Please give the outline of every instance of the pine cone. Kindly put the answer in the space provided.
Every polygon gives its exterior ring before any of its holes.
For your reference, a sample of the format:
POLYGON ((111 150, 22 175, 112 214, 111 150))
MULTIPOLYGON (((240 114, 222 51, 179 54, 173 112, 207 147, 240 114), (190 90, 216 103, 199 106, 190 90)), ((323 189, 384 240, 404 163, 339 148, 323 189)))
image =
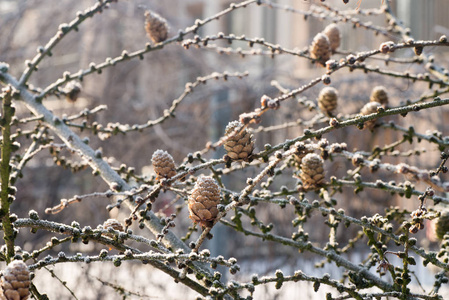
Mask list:
POLYGON ((190 217, 195 223, 199 223, 203 227, 211 227, 218 213, 217 205, 219 204, 220 200, 220 190, 213 177, 203 176, 199 177, 188 199, 188 206, 190 217))
POLYGON ((377 102, 381 104, 382 106, 386 107, 388 104, 388 95, 385 87, 381 86, 377 86, 375 87, 374 87, 371 93, 370 100, 372 102, 377 102))
POLYGON ((326 62, 330 58, 331 54, 331 50, 330 43, 328 38, 325 34, 321 33, 318 33, 314 38, 309 50, 312 58, 314 59, 320 64, 324 67, 326 62))
POLYGON ((440 216, 436 222, 435 227, 435 232, 437 237, 441 240, 443 240, 444 236, 444 235, 449 233, 449 211, 443 211, 440 216))
POLYGON ((314 153, 308 153, 302 160, 300 177, 302 181, 304 190, 308 190, 315 189, 324 183, 324 162, 322 158, 318 155, 314 153))
POLYGON ((153 153, 152 158, 152 162, 154 170, 158 176, 158 177, 165 178, 170 178, 176 175, 176 168, 175 163, 173 157, 167 152, 162 150, 158 150, 153 153))
POLYGON ((29 271, 26 264, 20 260, 15 260, 8 264, 1 277, 0 296, 0 300, 23 300, 28 299, 29 295, 30 278, 29 271))
POLYGON ((318 105, 319 107, 323 112, 324 113, 329 116, 333 116, 335 111, 337 107, 338 93, 336 89, 332 87, 324 87, 320 92, 318 98, 318 105))
POLYGON ((118 220, 114 219, 107 219, 103 224, 103 228, 107 230, 110 228, 115 229, 113 230, 122 231, 123 233, 124 229, 123 226, 118 220))
MULTIPOLYGON (((377 111, 377 107, 381 106, 382 105, 378 102, 370 102, 366 104, 365 105, 361 110, 361 115, 367 115, 378 112, 377 111)), ((375 118, 374 120, 372 120, 365 122, 365 126, 370 129, 372 129, 374 126, 376 122, 375 118)))
POLYGON ((63 89, 64 94, 65 93, 67 101, 71 102, 75 102, 78 98, 82 88, 81 84, 75 81, 69 81, 63 89))
POLYGON ((324 29, 323 33, 328 37, 332 53, 335 53, 337 48, 340 46, 341 37, 339 28, 338 27, 336 24, 330 24, 324 29))
POLYGON ((244 126, 238 121, 231 121, 227 126, 225 130, 225 135, 228 136, 224 143, 224 147, 227 152, 227 155, 233 160, 239 160, 248 161, 248 159, 251 155, 254 149, 254 141, 252 140, 253 136, 246 128, 242 131, 235 132, 235 130, 244 126))
POLYGON ((166 40, 168 36, 168 25, 166 20, 158 14, 154 12, 148 11, 146 11, 145 14, 146 21, 145 22, 145 29, 150 39, 155 43, 157 43, 162 42, 166 40))

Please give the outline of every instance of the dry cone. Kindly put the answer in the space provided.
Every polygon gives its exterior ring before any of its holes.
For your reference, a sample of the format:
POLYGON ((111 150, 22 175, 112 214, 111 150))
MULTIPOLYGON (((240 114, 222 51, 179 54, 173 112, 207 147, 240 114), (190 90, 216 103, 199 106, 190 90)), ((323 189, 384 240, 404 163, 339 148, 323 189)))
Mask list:
POLYGON ((336 89, 332 87, 324 87, 320 92, 318 98, 318 105, 321 110, 328 116, 334 116, 337 107, 338 93, 336 89))
POLYGON ((157 150, 153 153, 152 158, 152 163, 154 170, 158 176, 158 177, 163 178, 170 178, 176 175, 177 174, 176 169, 175 163, 173 158, 168 152, 161 150, 157 150))
POLYGON ((341 38, 340 31, 337 25, 335 24, 330 24, 325 28, 323 32, 328 38, 330 43, 330 47, 332 51, 332 53, 335 53, 336 50, 340 45, 341 38))
POLYGON ((220 190, 213 177, 203 176, 199 177, 188 199, 188 207, 190 215, 189 217, 195 222, 193 223, 199 223, 203 227, 211 227, 214 221, 218 214, 217 206, 220 201, 220 190))
MULTIPOLYGON (((378 102, 369 102, 362 108, 360 113, 364 116, 372 114, 377 112, 377 108, 382 105, 378 102)), ((365 124, 366 127, 371 130, 374 126, 376 122, 375 118, 374 120, 366 121, 365 124)))
POLYGON ((241 130, 243 125, 238 121, 233 121, 228 124, 225 130, 226 139, 224 143, 224 147, 227 152, 227 155, 233 160, 240 160, 247 161, 251 155, 254 149, 253 135, 246 129, 241 130))
POLYGON ((326 62, 330 58, 331 54, 331 50, 330 43, 328 38, 325 34, 321 33, 318 33, 314 38, 309 50, 312 58, 316 60, 317 62, 318 63, 324 67, 326 62))
POLYGON ((377 86, 375 87, 374 87, 371 93, 370 100, 372 102, 377 102, 381 104, 382 106, 386 107, 388 104, 388 95, 385 87, 381 86, 377 86))
POLYGON ((166 40, 168 36, 168 28, 167 21, 162 17, 158 14, 150 11, 145 12, 145 29, 150 39, 155 43, 157 43, 162 42, 166 40))
POLYGON ((15 260, 8 264, 1 277, 0 296, 0 300, 24 300, 29 298, 30 277, 29 270, 24 262, 20 260, 15 260))
POLYGON ((303 187, 305 190, 309 190, 316 189, 324 183, 324 162, 322 158, 318 155, 314 153, 308 153, 302 160, 300 177, 302 181, 303 187))

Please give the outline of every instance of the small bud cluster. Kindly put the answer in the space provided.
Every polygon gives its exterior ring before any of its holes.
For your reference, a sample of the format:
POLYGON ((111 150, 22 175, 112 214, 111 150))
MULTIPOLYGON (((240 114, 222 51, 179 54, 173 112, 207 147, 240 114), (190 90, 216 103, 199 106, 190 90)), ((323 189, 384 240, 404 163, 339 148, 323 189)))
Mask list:
POLYGON ((330 145, 329 150, 330 153, 341 153, 343 151, 347 151, 347 144, 343 142, 344 143, 335 143, 330 145))
POLYGON ((261 122, 261 114, 260 109, 256 109, 256 111, 248 113, 243 113, 239 115, 239 120, 243 125, 247 125, 251 123, 255 123, 257 124, 261 122))
POLYGON ((424 222, 423 217, 427 210, 425 207, 421 206, 416 210, 412 212, 410 216, 412 217, 412 225, 409 229, 409 232, 415 234, 420 230, 424 229, 424 222))
POLYGON ((357 167, 363 164, 364 160, 364 159, 363 155, 362 155, 358 153, 354 155, 351 160, 353 165, 357 167))
POLYGON ((298 142, 293 146, 296 148, 293 156, 295 164, 299 169, 300 167, 303 159, 307 154, 315 152, 314 151, 314 149, 312 145, 310 144, 305 144, 302 142, 298 142))
POLYGON ((82 87, 80 83, 76 81, 69 81, 63 89, 64 94, 65 93, 67 101, 71 102, 75 102, 78 98, 81 92, 82 87))
POLYGON ((170 216, 161 219, 161 223, 165 225, 159 234, 157 234, 158 242, 162 242, 162 240, 168 232, 170 228, 174 227, 176 226, 174 220, 176 218, 176 214, 171 214, 170 216))
POLYGON ((389 41, 381 44, 379 48, 380 51, 385 54, 390 52, 394 52, 395 48, 393 47, 395 46, 394 42, 390 41, 389 41))
POLYGON ((279 101, 271 99, 271 98, 265 95, 261 97, 261 109, 266 109, 266 108, 270 109, 274 109, 275 110, 279 109, 280 105, 279 101))

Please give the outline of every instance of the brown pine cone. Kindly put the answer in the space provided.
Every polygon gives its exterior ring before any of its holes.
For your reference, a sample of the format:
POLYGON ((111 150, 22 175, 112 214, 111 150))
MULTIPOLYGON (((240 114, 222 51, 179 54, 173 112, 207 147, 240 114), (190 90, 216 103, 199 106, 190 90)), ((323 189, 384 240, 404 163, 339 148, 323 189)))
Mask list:
POLYGON ((386 107, 388 104, 388 95, 385 87, 381 86, 377 86, 375 87, 374 87, 371 93, 370 100, 372 102, 377 102, 381 104, 382 106, 386 107))
POLYGON ((173 158, 168 152, 161 150, 157 150, 153 153, 152 158, 152 162, 154 170, 158 176, 158 177, 163 178, 170 178, 176 175, 177 174, 176 169, 175 163, 173 158))
POLYGON ((124 230, 123 226, 118 220, 114 219, 107 219, 103 224, 103 228, 107 230, 110 228, 113 228, 114 230, 121 231, 123 232, 124 230))
MULTIPOLYGON (((370 102, 366 104, 365 105, 361 110, 361 115, 367 115, 378 112, 377 111, 377 108, 382 105, 378 102, 370 102)), ((374 120, 372 120, 365 122, 365 126, 369 129, 372 129, 374 126, 376 122, 375 118, 374 120)))
POLYGON ((449 234, 449 211, 445 210, 447 211, 443 211, 440 216, 437 220, 435 224, 435 232, 437 237, 441 240, 443 240, 445 234, 449 234))
POLYGON ((324 87, 320 92, 318 98, 318 105, 321 110, 328 116, 334 116, 335 111, 337 107, 338 93, 336 89, 332 87, 324 87))
POLYGON ((219 204, 220 200, 220 190, 213 177, 203 176, 199 177, 188 199, 188 207, 190 215, 190 219, 195 223, 199 223, 203 227, 211 227, 218 213, 217 205, 219 204))
POLYGON ((312 58, 316 60, 317 62, 318 63, 324 67, 326 62, 330 58, 331 54, 331 50, 330 43, 328 38, 325 34, 321 33, 318 33, 314 38, 309 50, 312 58))
POLYGON ((157 43, 162 42, 166 40, 168 36, 168 29, 169 31, 168 25, 166 20, 158 14, 154 12, 148 11, 146 11, 145 14, 146 21, 145 22, 145 29, 150 39, 155 43, 157 43))
POLYGON ((333 54, 336 50, 340 45, 341 38, 340 31, 337 25, 332 23, 325 28, 323 32, 328 38, 330 43, 330 46, 333 54))
POLYGON ((227 152, 227 155, 233 160, 240 160, 247 161, 251 155, 254 149, 254 145, 253 136, 246 128, 242 130, 238 129, 244 125, 238 121, 231 121, 227 126, 225 130, 226 139, 224 143, 224 147, 227 152), (236 128, 238 131, 236 132, 236 128))
POLYGON ((15 260, 8 264, 1 277, 0 296, 0 300, 23 300, 28 299, 29 295, 30 278, 29 271, 26 264, 20 260, 15 260))
POLYGON ((300 177, 302 181, 304 190, 308 190, 315 189, 324 183, 324 162, 322 158, 318 155, 314 153, 308 153, 302 160, 300 177))

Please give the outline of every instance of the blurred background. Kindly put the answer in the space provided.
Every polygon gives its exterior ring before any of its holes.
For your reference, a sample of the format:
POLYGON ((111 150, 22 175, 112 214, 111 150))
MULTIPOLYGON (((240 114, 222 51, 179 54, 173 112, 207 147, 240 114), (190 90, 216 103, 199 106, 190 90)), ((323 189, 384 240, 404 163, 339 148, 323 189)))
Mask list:
MULTIPOLYGON (((145 55, 144 60, 131 60, 83 79, 81 97, 71 104, 62 97, 48 96, 43 103, 61 118, 106 103, 107 109, 87 118, 88 123, 97 122, 105 126, 110 122, 129 124, 144 124, 159 117, 184 90, 186 84, 214 72, 249 72, 248 78, 211 81, 200 86, 179 105, 175 118, 143 131, 102 138, 85 131, 79 135, 89 137, 93 149, 100 148, 113 166, 118 167, 122 163, 134 167, 139 174, 151 174, 150 157, 155 150, 162 149, 170 153, 179 165, 189 153, 203 149, 208 141, 217 141, 223 134, 227 123, 260 106, 260 96, 277 97, 280 91, 270 83, 274 80, 287 89, 295 89, 324 74, 324 70, 308 60, 286 54, 266 55, 267 49, 256 45, 251 49, 247 43, 217 41, 210 47, 184 49, 180 44, 174 43, 145 55)), ((228 7, 234 1, 183 0, 141 1, 120 1, 80 26, 78 31, 70 34, 53 50, 53 56, 44 60, 29 82, 35 87, 44 88, 61 77, 64 71, 74 72, 88 68, 91 62, 100 63, 107 58, 144 48, 149 41, 144 28, 144 13, 147 8, 166 18, 170 27, 170 38, 183 29, 228 7)), ((106 185, 88 169, 75 173, 55 165, 49 152, 43 151, 23 171, 24 178, 17 182, 18 194, 11 210, 21 217, 26 217, 30 208, 51 220, 68 224, 75 220, 82 225, 95 227, 111 217, 121 220, 128 216, 128 211, 106 211, 109 199, 95 198, 75 204, 55 215, 45 215, 45 209, 58 204, 61 199, 108 189, 106 185)), ((8 63, 13 76, 20 76, 25 67, 24 60, 34 58, 37 47, 46 44, 61 23, 69 23, 77 13, 93 5, 96 1, 0 0, 0 61, 8 63)), ((252 5, 235 11, 201 28, 197 34, 201 36, 216 35, 220 32, 254 38, 258 37, 287 49, 305 49, 312 43, 313 37, 334 21, 311 1, 272 1, 279 5, 287 5, 301 12, 311 12, 319 17, 263 6, 252 5)), ((111 284, 120 285, 138 294, 129 294, 129 299, 183 299, 188 291, 147 266, 136 263, 122 264, 118 273, 112 265, 57 265, 53 270, 82 299, 121 299, 111 284)), ((336 267, 314 270, 315 259, 287 247, 283 248, 232 232, 219 225, 209 247, 213 253, 238 258, 242 271, 237 275, 247 279, 252 273, 269 274, 280 268, 290 273, 299 268, 309 275, 342 272, 336 267)), ((428 84, 355 71, 343 70, 331 75, 331 85, 338 90, 340 99, 339 114, 356 114, 367 101, 373 86, 382 85, 387 88, 391 106, 418 99, 430 91, 428 84)), ((442 0, 393 0, 391 4, 394 12, 410 30, 415 39, 432 40, 449 33, 449 2, 442 0)), ((274 145, 302 134, 307 126, 301 125, 282 128, 283 123, 312 120, 314 114, 298 104, 299 99, 314 102, 323 85, 317 85, 291 101, 283 102, 279 111, 266 113, 260 126, 254 125, 257 152, 267 143, 274 145)), ((348 54, 377 49, 382 42, 390 40, 397 41, 397 37, 381 34, 350 23, 354 18, 378 27, 388 28, 384 14, 363 15, 355 12, 357 0, 345 5, 341 0, 325 1, 331 8, 348 10, 348 22, 337 22, 342 35, 340 52, 331 57, 336 60, 348 54)), ((349 189, 336 196, 338 203, 349 214, 357 217, 377 212, 384 214, 385 207, 397 205, 404 209, 414 210, 417 203, 378 191, 366 190, 356 195, 349 189)), ((354 140, 358 128, 347 128, 325 137, 331 142, 346 142, 350 151, 369 151, 376 145, 384 146, 401 138, 401 133, 386 130, 372 136, 365 134, 354 140)), ((405 157, 389 157, 384 160, 393 163, 404 162, 422 169, 435 168, 439 163, 439 152, 436 146, 423 142, 416 145, 401 145, 400 151, 418 151, 422 154, 405 157)), ((440 120, 449 119, 448 110, 441 109, 415 114, 412 120, 416 130, 424 133, 437 130, 447 136, 448 130, 440 120)), ((258 215, 261 220, 276 225, 277 234, 291 236, 293 209, 267 209, 258 215)), ((72 299, 73 295, 59 283, 44 284, 52 274, 42 269, 35 284, 53 299, 72 299)), ((45 246, 52 235, 39 232, 20 235, 18 242, 26 252, 45 246)), ((254 299, 284 299, 304 289, 305 282, 277 291, 270 285, 254 299)), ((327 241, 328 227, 322 226, 323 218, 317 215, 308 224, 311 241, 323 244, 327 241)), ((237 191, 244 187, 246 178, 255 175, 257 170, 245 169, 226 178, 226 187, 237 191)), ((371 60, 373 65, 411 73, 425 72, 423 64, 386 64, 382 61, 371 60)), ((154 211, 162 215, 174 212, 173 195, 165 192, 158 197, 154 211)), ((327 173, 342 178, 351 166, 350 162, 340 158, 327 166, 327 173)), ((183 201, 177 201, 181 211, 177 218, 175 231, 182 237, 190 223, 183 201)), ((99 253, 100 245, 69 244, 55 251, 99 253)), ((448 49, 433 47, 424 50, 447 68, 448 49)), ((430 229, 419 234, 419 241, 427 248, 438 247, 430 229)), ((367 174, 363 178, 404 181, 401 175, 383 173, 367 174)), ((280 176, 271 187, 278 190, 282 185, 295 188, 295 179, 280 176)), ((361 10, 381 8, 382 0, 362 0, 361 10)), ((428 273, 418 262, 416 272, 425 286, 428 273)), ((411 59, 414 55, 412 48, 391 55, 411 59)), ((407 128, 410 120, 396 117, 389 120, 407 128)), ((321 289, 318 294, 311 293, 306 299, 323 299, 326 289, 321 289)), ((358 229, 350 228, 341 234, 355 236, 358 229)), ((77 163, 78 158, 62 151, 61 155, 77 163)), ((18 113, 22 116, 29 114, 26 108, 18 106, 18 113)), ((208 157, 221 157, 224 153, 220 149, 208 157)), ((423 191, 427 185, 416 182, 423 191)), ((150 235, 134 228, 141 235, 150 235)), ((362 255, 351 258, 356 262, 362 255)))

